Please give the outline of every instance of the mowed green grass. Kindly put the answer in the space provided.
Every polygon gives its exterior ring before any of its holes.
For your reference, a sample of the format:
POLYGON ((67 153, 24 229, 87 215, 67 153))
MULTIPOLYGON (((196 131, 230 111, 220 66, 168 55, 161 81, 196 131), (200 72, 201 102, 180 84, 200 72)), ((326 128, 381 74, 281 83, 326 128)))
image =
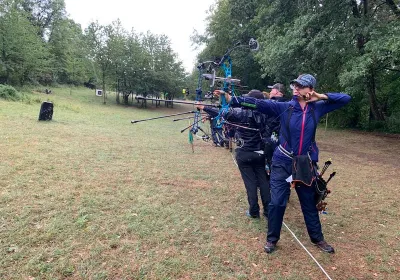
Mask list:
MULTIPOLYGON (((0 279, 324 279, 324 275, 288 232, 283 228, 278 252, 268 256, 263 252, 266 224, 265 220, 250 220, 244 216, 247 205, 246 193, 239 173, 228 151, 197 139, 193 154, 186 134, 179 131, 188 125, 188 121, 177 122, 167 119, 131 124, 130 120, 145 118, 191 110, 191 106, 175 105, 175 109, 150 107, 146 109, 115 104, 114 95, 110 95, 106 105, 89 90, 59 88, 51 95, 32 93, 32 103, 0 101, 0 279), (37 122, 41 102, 48 98, 55 103, 53 120, 49 122, 37 122)), ((324 255, 311 245, 308 239, 297 198, 293 192, 284 220, 334 279, 400 279, 400 246, 398 166, 400 145, 399 139, 373 135, 322 129, 317 134, 321 149, 321 161, 332 158, 337 175, 332 181, 332 194, 328 199, 328 214, 321 216, 326 239, 334 245, 337 251, 335 255, 324 255)))

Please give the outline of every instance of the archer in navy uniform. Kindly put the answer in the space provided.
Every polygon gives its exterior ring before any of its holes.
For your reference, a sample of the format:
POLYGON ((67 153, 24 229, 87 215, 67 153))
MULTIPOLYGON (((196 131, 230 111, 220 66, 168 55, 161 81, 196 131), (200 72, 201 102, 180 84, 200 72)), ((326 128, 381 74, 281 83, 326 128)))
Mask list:
POLYGON ((279 146, 274 151, 270 181, 271 195, 271 200, 269 207, 267 241, 264 247, 265 253, 271 253, 276 249, 276 245, 279 240, 285 211, 290 191, 287 181, 297 177, 298 171, 311 170, 303 173, 308 180, 309 185, 305 184, 303 180, 299 180, 294 184, 300 203, 308 233, 312 243, 325 252, 334 253, 334 248, 325 241, 315 201, 315 172, 312 178, 313 168, 311 162, 317 163, 319 153, 315 138, 316 129, 319 119, 324 115, 345 105, 350 102, 351 96, 341 93, 334 93, 320 94, 314 91, 316 80, 311 74, 305 74, 292 81, 293 99, 288 102, 276 102, 269 100, 260 100, 249 97, 230 98, 230 96, 226 96, 227 102, 231 101, 231 106, 246 106, 262 113, 279 117, 281 122, 279 138, 279 146), (298 161, 304 163, 297 166, 298 161), (293 165, 299 168, 294 169, 293 165))
MULTIPOLYGON (((252 110, 241 108, 231 108, 221 113, 222 118, 228 122, 236 128, 236 132, 238 136, 240 144, 236 149, 236 160, 247 192, 247 196, 249 205, 249 210, 245 212, 247 216, 253 218, 260 218, 260 207, 258 203, 258 189, 260 189, 261 200, 263 207, 263 216, 268 217, 268 206, 270 202, 270 194, 269 183, 265 169, 265 162, 263 138, 265 131, 265 115, 261 113, 252 110)), ((214 118, 219 114, 218 109, 208 107, 201 105, 197 105, 197 108, 203 110, 214 118)), ((253 90, 248 93, 248 96, 257 99, 264 99, 263 93, 257 90, 253 90)))

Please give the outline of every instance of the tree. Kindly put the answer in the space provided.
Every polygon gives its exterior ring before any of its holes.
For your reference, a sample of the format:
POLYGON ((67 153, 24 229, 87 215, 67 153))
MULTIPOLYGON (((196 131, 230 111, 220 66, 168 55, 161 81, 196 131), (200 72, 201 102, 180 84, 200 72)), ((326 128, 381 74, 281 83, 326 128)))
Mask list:
POLYGON ((87 56, 87 49, 85 45, 81 27, 72 20, 68 19, 60 19, 52 25, 49 39, 47 44, 50 54, 49 58, 53 75, 52 81, 62 84, 81 84, 85 81, 87 81, 88 63, 86 56, 87 56))
MULTIPOLYGON (((395 87, 399 84, 400 16, 399 1, 389 0, 348 0, 344 1, 306 0, 293 1, 289 0, 254 1, 232 0, 220 0, 211 10, 205 34, 195 34, 192 41, 196 44, 206 44, 204 51, 199 55, 199 59, 209 58, 217 52, 221 53, 237 37, 253 36, 256 32, 261 47, 252 66, 247 68, 244 59, 234 57, 237 65, 232 72, 252 85, 257 85, 252 81, 264 77, 269 81, 279 81, 286 84, 301 73, 310 72, 318 77, 318 91, 344 91, 350 93, 353 98, 352 103, 340 111, 336 112, 331 120, 338 124, 355 127, 372 128, 375 123, 388 127, 390 120, 391 128, 395 126, 395 115, 400 116, 399 98, 395 87), (241 75, 240 68, 249 70, 241 75), (245 79, 248 74, 251 78, 245 79)), ((400 121, 397 129, 400 131, 400 121)))
POLYGON ((96 22, 92 22, 85 31, 86 35, 86 42, 89 48, 89 59, 91 60, 99 66, 101 74, 101 79, 103 94, 103 103, 106 104, 106 88, 108 73, 110 69, 112 63, 110 50, 108 46, 108 40, 109 40, 112 27, 110 26, 103 26, 96 22))
POLYGON ((36 36, 37 32, 37 28, 31 25, 27 18, 26 14, 22 11, 18 9, 17 3, 13 1, 6 1, 2 3, 2 15, 0 18, 0 52, 1 56, 0 61, 0 81, 10 84, 22 85, 28 82, 36 83, 48 74, 48 65, 47 61, 48 53, 39 37, 36 36))
POLYGON ((400 38, 399 8, 394 5, 394 1, 358 1, 353 0, 351 3, 354 30, 356 31, 354 35, 355 39, 355 47, 357 52, 346 64, 347 68, 341 75, 341 80, 345 85, 349 85, 353 83, 361 83, 368 97, 370 113, 370 117, 377 121, 385 121, 386 115, 385 110, 387 99, 380 95, 384 94, 379 90, 380 86, 380 80, 389 74, 388 71, 400 71, 399 66, 400 58, 399 60, 400 45, 398 42, 400 38))
POLYGON ((161 91, 170 93, 179 91, 183 85, 185 74, 181 61, 177 61, 177 55, 172 50, 170 41, 168 37, 164 35, 155 35, 149 32, 146 33, 141 35, 141 44, 145 51, 145 61, 147 62, 146 73, 146 90, 152 93, 160 92, 161 91))
POLYGON ((65 17, 66 12, 65 9, 65 4, 64 0, 17 0, 20 4, 22 8, 26 13, 29 20, 33 26, 37 27, 37 34, 46 41, 46 37, 49 37, 49 33, 54 23, 65 17))

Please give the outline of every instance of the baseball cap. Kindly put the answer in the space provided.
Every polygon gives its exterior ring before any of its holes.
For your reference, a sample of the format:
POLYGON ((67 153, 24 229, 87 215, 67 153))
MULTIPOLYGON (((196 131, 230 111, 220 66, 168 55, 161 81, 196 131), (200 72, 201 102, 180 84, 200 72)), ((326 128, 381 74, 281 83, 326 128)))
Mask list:
POLYGON ((317 81, 316 81, 315 77, 310 74, 302 74, 296 79, 292 80, 290 84, 298 83, 299 84, 305 87, 315 88, 316 86, 317 81))
POLYGON ((285 86, 281 83, 277 83, 271 86, 268 86, 268 88, 272 89, 276 89, 283 94, 284 94, 285 90, 285 86))
POLYGON ((259 90, 254 89, 252 90, 248 93, 243 96, 248 97, 252 97, 258 99, 265 99, 265 97, 263 93, 259 90))

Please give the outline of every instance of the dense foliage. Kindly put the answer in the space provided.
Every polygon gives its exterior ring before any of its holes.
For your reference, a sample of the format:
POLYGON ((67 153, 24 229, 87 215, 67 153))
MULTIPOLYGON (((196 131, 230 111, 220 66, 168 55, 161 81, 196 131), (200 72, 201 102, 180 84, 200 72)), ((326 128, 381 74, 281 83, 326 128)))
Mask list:
POLYGON ((196 44, 206 44, 200 58, 222 53, 232 43, 239 40, 244 41, 253 36, 260 41, 262 48, 254 60, 239 55, 233 73, 252 87, 265 89, 265 82, 282 82, 286 84, 300 73, 313 73, 318 79, 318 92, 340 91, 352 94, 352 104, 331 117, 329 121, 344 127, 355 127, 367 129, 383 129, 393 132, 400 132, 400 0, 350 0, 338 1, 316 0, 271 0, 267 1, 255 0, 219 0, 209 14, 207 30, 205 34, 195 34, 192 41, 196 44))
POLYGON ((109 25, 101 25, 97 22, 93 22, 83 31, 81 26, 66 16, 64 0, 1 0, 0 5, 0 84, 19 86, 30 84, 52 85, 57 84, 84 85, 101 88, 105 91, 109 87, 120 92, 126 97, 132 92, 138 92, 144 94, 160 92, 180 92, 183 87, 186 74, 177 56, 172 50, 170 40, 164 35, 156 35, 149 32, 145 34, 138 34, 133 31, 128 31, 123 28, 121 22, 116 21, 109 25))

